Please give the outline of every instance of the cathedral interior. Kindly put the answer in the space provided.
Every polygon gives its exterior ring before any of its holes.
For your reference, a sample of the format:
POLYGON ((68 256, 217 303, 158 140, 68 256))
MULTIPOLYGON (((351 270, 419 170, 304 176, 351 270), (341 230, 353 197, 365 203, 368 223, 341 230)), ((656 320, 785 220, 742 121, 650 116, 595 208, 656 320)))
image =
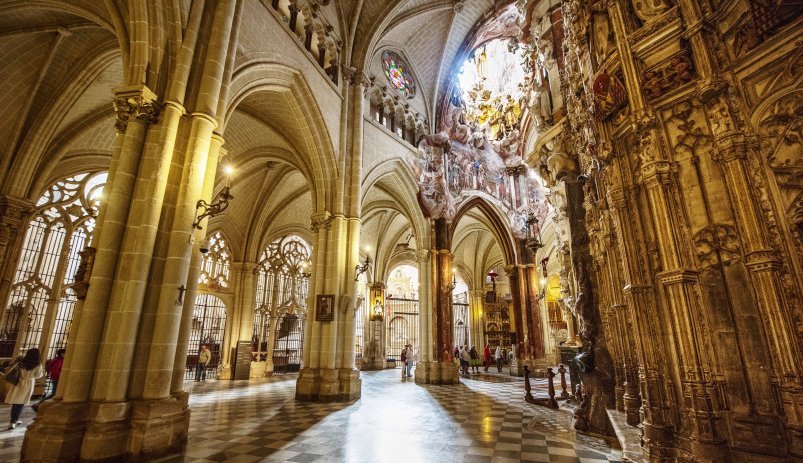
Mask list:
MULTIPOLYGON (((670 462, 800 462, 803 453, 803 0, 0 0, 0 232, 0 359, 6 362, 36 347, 43 363, 66 348, 61 376, 36 379, 33 394, 38 410, 24 409, 21 426, 0 433, 0 460, 30 462, 251 461, 670 462), (492 364, 460 371, 461 346, 475 347, 483 363, 488 345, 492 364)), ((0 395, 13 388, 0 378, 0 395)))

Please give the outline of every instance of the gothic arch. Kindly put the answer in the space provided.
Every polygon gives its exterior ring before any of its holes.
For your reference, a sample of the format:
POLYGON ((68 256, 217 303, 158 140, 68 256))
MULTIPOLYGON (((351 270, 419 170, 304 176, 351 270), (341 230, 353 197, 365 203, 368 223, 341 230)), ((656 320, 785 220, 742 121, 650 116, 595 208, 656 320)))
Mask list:
POLYGON ((466 201, 458 208, 449 228, 449 242, 451 242, 461 218, 469 211, 475 208, 482 212, 488 220, 490 230, 493 234, 502 251, 504 258, 505 264, 510 265, 517 263, 517 254, 514 239, 508 229, 508 222, 504 215, 499 210, 486 200, 478 196, 475 196, 466 201))
MULTIPOLYGON (((317 212, 331 209, 333 202, 334 181, 338 178, 337 163, 331 137, 315 98, 304 76, 295 68, 274 61, 253 61, 235 70, 231 85, 232 93, 222 116, 225 122, 222 127, 226 127, 232 114, 243 102, 262 93, 270 93, 282 96, 291 109, 288 116, 293 118, 293 130, 284 133, 292 132, 298 134, 298 142, 292 145, 298 150, 296 164, 305 166, 305 170, 312 174, 311 188, 317 212)), ((279 128, 282 132, 280 123, 276 122, 274 129, 279 128)))

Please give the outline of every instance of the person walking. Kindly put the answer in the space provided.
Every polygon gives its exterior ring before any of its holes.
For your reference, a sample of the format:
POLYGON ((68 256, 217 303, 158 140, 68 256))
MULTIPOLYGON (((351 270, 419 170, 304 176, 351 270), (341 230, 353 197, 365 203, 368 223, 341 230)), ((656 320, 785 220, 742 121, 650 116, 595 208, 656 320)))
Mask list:
POLYGON ((483 356, 484 371, 487 373, 491 363, 491 349, 489 343, 486 343, 486 346, 484 347, 483 356))
POLYGON ((502 367, 504 359, 503 356, 501 346, 497 346, 496 349, 495 354, 495 358, 498 372, 502 372, 502 367))
POLYGON ((13 429, 23 423, 19 419, 24 406, 30 403, 30 400, 34 390, 35 381, 43 376, 43 369, 40 363, 40 354, 39 349, 33 348, 28 350, 24 356, 13 368, 19 368, 19 381, 13 385, 6 397, 5 402, 11 405, 11 412, 9 430, 13 429))
POLYGON ((205 382, 206 378, 206 370, 211 360, 211 352, 208 347, 208 346, 204 344, 199 355, 196 370, 196 382, 201 381, 205 382))
POLYGON ((44 402, 55 396, 64 360, 65 349, 61 348, 56 351, 56 357, 50 360, 47 368, 48 376, 51 381, 52 387, 49 394, 45 394, 41 400, 36 404, 31 407, 36 411, 38 411, 38 407, 44 402))
POLYGON ((407 346, 409 345, 405 345, 400 354, 400 359, 402 368, 401 371, 401 376, 402 378, 406 377, 406 371, 408 358, 407 357, 407 346))

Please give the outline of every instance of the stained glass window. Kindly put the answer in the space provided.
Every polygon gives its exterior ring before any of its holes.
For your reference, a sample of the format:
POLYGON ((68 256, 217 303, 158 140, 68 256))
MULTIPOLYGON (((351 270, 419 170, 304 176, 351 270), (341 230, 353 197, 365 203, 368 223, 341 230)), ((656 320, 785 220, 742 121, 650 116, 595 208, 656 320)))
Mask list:
POLYGON ((408 64, 396 53, 391 51, 385 51, 382 56, 384 72, 390 84, 408 99, 415 97, 415 82, 410 72, 408 64))

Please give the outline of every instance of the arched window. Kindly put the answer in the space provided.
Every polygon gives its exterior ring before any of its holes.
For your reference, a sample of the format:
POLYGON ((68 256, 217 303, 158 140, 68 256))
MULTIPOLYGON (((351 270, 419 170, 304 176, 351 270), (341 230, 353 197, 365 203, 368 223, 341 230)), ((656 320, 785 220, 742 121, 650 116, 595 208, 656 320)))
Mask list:
POLYGON ((37 347, 49 358, 53 357, 57 349, 65 347, 71 324, 74 306, 77 299, 76 294, 72 287, 76 271, 81 263, 81 252, 91 245, 100 198, 107 178, 107 172, 84 172, 61 180, 51 185, 39 199, 25 234, 0 332, 0 357, 8 357, 30 348, 37 347))
POLYGON ((207 238, 209 247, 209 251, 203 255, 201 265, 201 272, 198 283, 201 285, 205 285, 211 290, 215 291, 228 287, 229 282, 230 260, 231 253, 228 247, 227 241, 219 230, 207 238))
POLYGON ((307 313, 307 300, 309 288, 309 261, 311 254, 311 248, 304 240, 294 234, 274 240, 263 253, 258 264, 258 275, 255 302, 253 341, 254 361, 262 361, 272 359, 277 372, 295 371, 300 365, 303 330, 303 323, 307 313))

